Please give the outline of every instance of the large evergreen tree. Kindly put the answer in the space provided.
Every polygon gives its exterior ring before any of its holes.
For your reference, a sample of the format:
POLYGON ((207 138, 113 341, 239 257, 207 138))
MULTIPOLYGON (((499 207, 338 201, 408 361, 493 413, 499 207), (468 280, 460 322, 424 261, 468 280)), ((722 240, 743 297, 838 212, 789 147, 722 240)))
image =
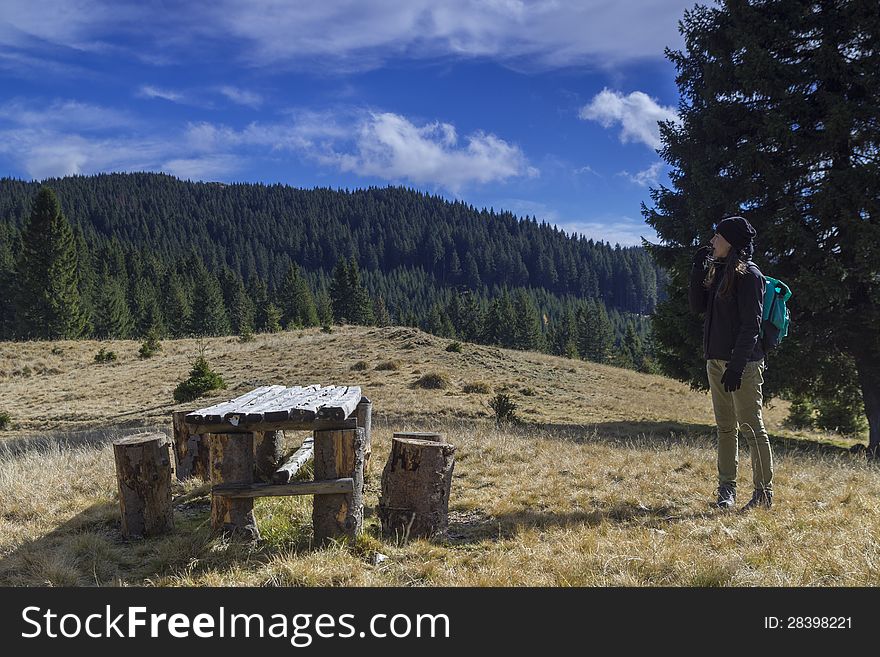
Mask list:
POLYGON ((80 299, 77 252, 73 231, 62 211, 55 193, 46 186, 40 188, 33 202, 30 215, 22 236, 22 249, 16 270, 18 335, 23 337, 57 339, 79 337, 83 331, 86 321, 81 308, 80 299))
POLYGON ((769 356, 776 364, 768 370, 767 391, 821 394, 823 378, 843 367, 855 367, 870 427, 870 448, 876 452, 880 442, 880 261, 875 254, 880 243, 880 47, 880 5, 874 0, 726 0, 717 7, 695 6, 680 22, 686 50, 667 52, 677 70, 680 122, 661 124, 662 156, 673 168, 672 187, 652 190, 653 206, 644 213, 665 244, 651 249, 658 262, 671 270, 673 292, 656 317, 661 362, 669 373, 705 387, 698 318, 688 315, 684 290, 692 251, 711 236, 714 225, 727 214, 743 214, 758 232, 754 259, 764 273, 785 280, 793 290, 791 333, 778 352, 769 356), (834 358, 837 348, 852 358, 834 358))

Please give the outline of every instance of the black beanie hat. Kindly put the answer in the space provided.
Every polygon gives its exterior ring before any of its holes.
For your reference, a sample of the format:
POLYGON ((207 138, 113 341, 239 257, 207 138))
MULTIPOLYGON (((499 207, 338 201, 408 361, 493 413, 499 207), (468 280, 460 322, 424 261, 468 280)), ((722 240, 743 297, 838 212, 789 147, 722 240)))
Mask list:
POLYGON ((731 244, 734 249, 742 250, 749 246, 756 235, 756 231, 746 219, 740 216, 733 216, 723 219, 717 226, 715 231, 731 244))

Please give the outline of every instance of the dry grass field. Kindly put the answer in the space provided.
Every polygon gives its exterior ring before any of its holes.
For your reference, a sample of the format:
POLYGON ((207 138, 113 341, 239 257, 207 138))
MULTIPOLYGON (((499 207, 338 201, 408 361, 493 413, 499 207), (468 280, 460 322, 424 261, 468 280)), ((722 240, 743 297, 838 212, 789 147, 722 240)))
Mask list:
MULTIPOLYGON (((765 410, 777 460, 775 509, 745 514, 714 511, 715 461, 712 408, 708 396, 666 378, 549 356, 464 344, 461 353, 445 351, 449 342, 409 328, 336 327, 330 335, 317 329, 260 336, 246 345, 231 337, 206 340, 208 360, 230 385, 227 391, 183 407, 173 404, 171 391, 186 374, 198 348, 194 340, 166 341, 157 357, 140 361, 137 342, 0 343, 0 410, 12 415, 12 428, 0 432, 0 585, 478 585, 644 585, 652 586, 801 585, 880 585, 880 469, 844 449, 853 442, 834 435, 789 432, 781 425, 788 406, 780 401, 765 410), (167 536, 135 542, 121 540, 110 438, 146 426, 170 430, 170 411, 208 405, 266 383, 304 384, 319 383, 358 384, 374 402, 372 476, 367 484, 365 533, 355 546, 315 550, 311 545, 311 498, 264 498, 255 503, 262 540, 254 546, 210 538, 208 498, 196 496, 175 507, 175 530, 167 536), (375 515, 381 468, 389 451, 392 431, 440 430, 457 448, 448 534, 440 539, 402 544, 381 537, 375 515), (521 424, 496 429, 486 402, 495 391, 505 391, 517 402, 521 424), (425 374, 439 374, 449 385, 428 391, 413 384, 425 374), (100 347, 117 351, 117 363, 96 364, 93 357, 100 347)), ((740 502, 750 494, 749 457, 743 450, 740 463, 740 502)), ((175 483, 175 494, 194 490, 201 482, 175 483)))

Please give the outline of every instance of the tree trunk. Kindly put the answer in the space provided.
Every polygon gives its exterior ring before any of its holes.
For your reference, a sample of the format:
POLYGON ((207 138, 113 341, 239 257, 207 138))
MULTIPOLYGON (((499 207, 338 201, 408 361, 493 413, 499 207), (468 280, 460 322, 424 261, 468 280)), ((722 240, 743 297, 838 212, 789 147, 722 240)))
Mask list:
POLYGON ((855 360, 859 381, 863 396, 863 400, 869 425, 869 434, 868 455, 875 458, 880 458, 880 366, 870 360, 870 353, 856 355, 855 360))
POLYGON ((173 528, 173 520, 171 500, 171 462, 167 436, 161 432, 135 435, 113 441, 121 515, 122 534, 127 539, 158 535, 173 528))
POLYGON ((314 481, 349 477, 353 479, 353 492, 348 494, 315 495, 313 501, 313 517, 314 539, 316 545, 324 545, 332 539, 347 539, 353 542, 362 527, 363 515, 363 475, 365 432, 361 426, 353 429, 319 430, 314 431, 314 481))
POLYGON ((179 481, 192 477, 199 477, 206 481, 209 477, 209 450, 210 434, 191 434, 189 427, 184 421, 184 417, 191 411, 175 411, 172 416, 173 424, 174 448, 177 464, 177 477, 179 481))
POLYGON ((416 438, 400 437, 397 433, 392 441, 391 452, 382 474, 382 487, 378 510, 383 532, 386 536, 394 535, 406 540, 410 538, 429 538, 444 531, 448 523, 448 507, 454 464, 454 447, 448 443, 416 438))
POLYGON ((255 479, 264 482, 271 482, 275 473, 283 458, 283 450, 284 430, 275 430, 277 431, 254 432, 254 445, 255 479))
MULTIPOLYGON (((213 434, 210 443, 210 475, 212 485, 233 484, 252 484, 254 479, 254 459, 253 434, 249 433, 239 434, 213 434)), ((211 519, 213 532, 240 538, 255 540, 260 538, 253 511, 253 498, 234 498, 212 495, 211 519)))

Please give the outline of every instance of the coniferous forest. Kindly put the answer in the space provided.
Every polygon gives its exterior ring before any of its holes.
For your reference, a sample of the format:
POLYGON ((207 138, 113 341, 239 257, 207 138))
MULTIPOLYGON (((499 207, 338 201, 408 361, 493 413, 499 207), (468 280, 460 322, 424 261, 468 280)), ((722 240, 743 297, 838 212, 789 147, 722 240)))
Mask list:
POLYGON ((161 174, 141 173, 67 177, 39 182, 0 179, 0 336, 4 339, 43 339, 80 337, 139 338, 150 334, 166 336, 239 334, 339 323, 415 325, 440 336, 614 363, 648 371, 654 369, 647 317, 664 297, 666 275, 642 248, 623 248, 567 234, 551 225, 399 187, 356 190, 299 189, 283 185, 194 183, 161 174))

